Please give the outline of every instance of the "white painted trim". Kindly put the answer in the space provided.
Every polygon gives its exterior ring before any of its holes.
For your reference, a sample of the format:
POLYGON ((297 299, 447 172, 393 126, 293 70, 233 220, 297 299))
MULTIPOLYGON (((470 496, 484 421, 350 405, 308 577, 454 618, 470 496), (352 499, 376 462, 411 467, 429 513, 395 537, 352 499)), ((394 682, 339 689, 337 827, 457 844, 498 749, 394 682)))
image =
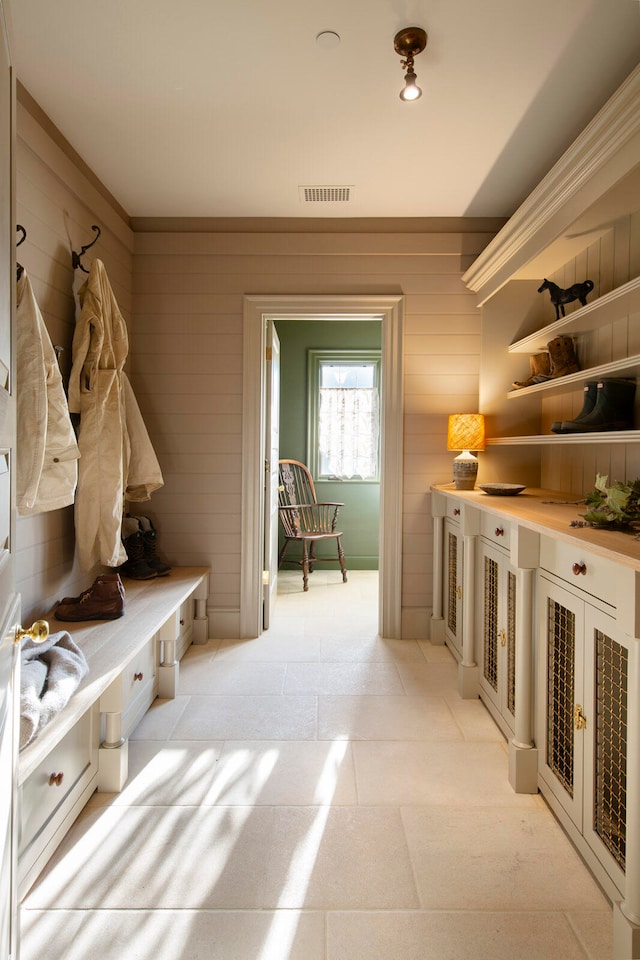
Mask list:
POLYGON ((264 410, 265 387, 264 374, 265 329, 267 319, 312 317, 350 320, 377 317, 382 319, 382 411, 381 434, 382 467, 380 513, 380 633, 387 638, 401 638, 402 542, 403 448, 403 339, 404 297, 397 296, 245 296, 244 301, 243 330, 243 398, 240 638, 258 637, 262 630, 262 583, 264 508, 264 463, 265 459, 264 410))
POLYGON ((588 199, 591 203, 638 164, 638 151, 634 139, 640 138, 640 66, 638 66, 558 161, 461 278, 469 288, 480 294, 479 305, 491 296, 520 268, 561 233, 587 205, 583 196, 591 191, 594 195, 588 199), (573 202, 579 193, 583 195, 578 208, 573 202))

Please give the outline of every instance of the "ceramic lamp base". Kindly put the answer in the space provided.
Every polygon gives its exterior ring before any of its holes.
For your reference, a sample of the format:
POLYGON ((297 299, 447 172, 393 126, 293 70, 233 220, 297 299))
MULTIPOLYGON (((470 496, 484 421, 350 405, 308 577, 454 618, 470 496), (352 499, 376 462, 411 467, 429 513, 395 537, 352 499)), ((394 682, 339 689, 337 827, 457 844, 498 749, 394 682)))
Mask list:
POLYGON ((453 476, 456 489, 461 490, 473 490, 475 486, 478 469, 478 461, 476 457, 466 451, 454 459, 453 464, 453 476))

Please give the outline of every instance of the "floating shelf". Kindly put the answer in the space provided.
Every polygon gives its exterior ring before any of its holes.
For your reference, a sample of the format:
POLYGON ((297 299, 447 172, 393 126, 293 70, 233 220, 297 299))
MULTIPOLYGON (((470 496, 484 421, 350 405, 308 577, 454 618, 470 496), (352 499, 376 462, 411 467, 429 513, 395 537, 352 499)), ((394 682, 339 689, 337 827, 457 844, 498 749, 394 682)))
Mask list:
POLYGON ((559 434, 552 433, 543 435, 508 437, 487 438, 486 444, 493 446, 549 445, 566 444, 621 444, 636 443, 640 442, 640 430, 626 430, 622 431, 609 431, 593 433, 559 434))
POLYGON ((549 341, 562 334, 579 334, 600 328, 603 324, 610 323, 640 311, 640 277, 637 277, 610 292, 575 310, 566 316, 509 345, 508 353, 517 353, 534 354, 546 349, 549 341))
POLYGON ((640 375, 640 354, 579 371, 573 374, 543 382, 532 386, 511 391, 507 393, 507 398, 511 399, 545 393, 560 393, 572 389, 575 385, 590 381, 598 380, 604 377, 635 377, 640 375))

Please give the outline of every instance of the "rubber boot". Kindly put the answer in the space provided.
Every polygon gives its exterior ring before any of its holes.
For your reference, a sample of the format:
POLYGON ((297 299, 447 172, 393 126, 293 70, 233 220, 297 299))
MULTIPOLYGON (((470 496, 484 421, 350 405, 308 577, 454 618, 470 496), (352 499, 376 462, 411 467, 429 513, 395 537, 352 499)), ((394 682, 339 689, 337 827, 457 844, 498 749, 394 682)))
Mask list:
POLYGON ((571 337, 567 335, 562 335, 549 342, 547 345, 551 361, 551 378, 553 379, 567 375, 579 371, 580 369, 575 352, 573 341, 571 337))
POLYGON ((144 543, 144 559, 151 568, 156 571, 157 576, 165 576, 170 572, 171 566, 159 558, 156 553, 157 545, 157 531, 150 518, 145 516, 137 516, 139 527, 142 532, 144 543))
POLYGON ((556 433, 573 432, 572 430, 565 430, 564 428, 568 423, 571 427, 575 424, 579 422, 592 412, 596 404, 597 386, 598 381, 585 382, 584 389, 584 393, 583 406, 579 414, 571 421, 554 421, 551 426, 551 431, 556 433))
POLYGON ((529 356, 530 368, 530 375, 528 379, 524 381, 515 381, 511 384, 513 389, 522 389, 547 380, 551 378, 551 373, 550 356, 548 352, 543 352, 529 356))
POLYGON ((581 419, 576 421, 562 422, 561 433, 583 433, 633 429, 634 421, 634 405, 636 385, 635 381, 614 378, 599 380, 596 385, 596 401, 593 410, 581 419))
POLYGON ((132 579, 143 580, 149 580, 157 577, 157 572, 147 562, 145 558, 145 545, 142 531, 136 517, 125 517, 122 522, 122 542, 126 551, 128 560, 118 569, 126 576, 132 579))
POLYGON ((111 620, 121 617, 124 613, 125 591, 118 573, 100 574, 91 586, 77 598, 65 598, 56 608, 54 615, 57 620, 76 622, 94 620, 111 620))

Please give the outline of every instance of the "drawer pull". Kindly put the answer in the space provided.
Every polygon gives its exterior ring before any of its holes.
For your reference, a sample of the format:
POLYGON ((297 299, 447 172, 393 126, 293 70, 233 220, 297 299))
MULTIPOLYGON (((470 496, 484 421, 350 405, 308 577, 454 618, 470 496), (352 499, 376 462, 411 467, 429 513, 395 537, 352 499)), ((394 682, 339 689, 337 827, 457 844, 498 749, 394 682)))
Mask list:
POLYGON ((134 673, 133 680, 136 681, 142 681, 143 679, 143 673, 141 672, 137 672, 139 673, 134 673))
POLYGON ((50 786, 57 786, 59 787, 62 783, 64 776, 64 772, 58 772, 57 774, 53 773, 51 774, 48 782, 50 786))
POLYGON ((504 528, 500 527, 496 527, 495 530, 495 537, 504 536, 504 528))
POLYGON ((585 575, 587 568, 585 562, 574 562, 572 566, 572 571, 575 576, 581 575, 585 575))
POLYGON ((454 508, 453 513, 454 516, 459 516, 461 511, 460 512, 460 508, 454 508))
POLYGON ((587 727, 587 720, 586 716, 582 713, 582 707, 580 704, 576 704, 574 711, 574 721, 575 729, 579 730, 587 727))
POLYGON ((182 617, 179 621, 180 626, 184 626, 185 625, 185 621, 182 617))

